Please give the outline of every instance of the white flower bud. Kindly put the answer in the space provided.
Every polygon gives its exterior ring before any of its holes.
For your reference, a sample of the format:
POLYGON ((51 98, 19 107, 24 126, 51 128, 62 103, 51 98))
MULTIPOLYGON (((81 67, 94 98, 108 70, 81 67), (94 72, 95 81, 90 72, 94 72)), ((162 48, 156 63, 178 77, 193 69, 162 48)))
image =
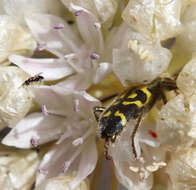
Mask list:
POLYGON ((35 179, 34 179, 40 160, 39 162, 38 156, 35 151, 24 151, 7 148, 1 146, 0 165, 0 189, 3 190, 11 190, 16 189, 25 190, 29 190, 32 185, 33 184, 35 179))
POLYGON ((36 47, 36 43, 34 39, 32 38, 31 34, 26 31, 12 18, 6 15, 1 15, 0 18, 0 63, 6 60, 7 60, 9 55, 17 53, 17 54, 28 55, 26 56, 32 55, 33 52, 36 47))
POLYGON ((170 160, 166 169, 166 171, 168 174, 171 181, 171 186, 170 184, 169 190, 176 190, 195 189, 196 183, 195 179, 196 177, 196 149, 194 148, 189 148, 189 149, 181 151, 177 153, 171 155, 171 160, 170 160))
POLYGON ((10 67, 0 67, 0 102, 1 100, 0 109, 0 116, 3 121, 10 127, 12 127, 21 119, 25 116, 31 107, 32 103, 32 99, 28 90, 28 89, 21 86, 24 81, 28 78, 28 75, 24 73, 21 69, 18 68, 13 66, 8 66, 10 67))
POLYGON ((36 190, 58 190, 56 189, 61 190, 89 190, 89 185, 87 179, 81 182, 76 188, 72 189, 70 185, 68 184, 75 178, 72 176, 61 176, 63 177, 58 177, 49 179, 47 180, 35 189, 36 190))

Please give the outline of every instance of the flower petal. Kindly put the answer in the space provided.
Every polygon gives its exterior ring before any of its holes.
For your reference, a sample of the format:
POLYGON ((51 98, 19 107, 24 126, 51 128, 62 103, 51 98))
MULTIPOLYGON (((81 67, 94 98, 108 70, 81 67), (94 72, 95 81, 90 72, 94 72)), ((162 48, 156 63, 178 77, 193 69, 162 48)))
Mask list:
POLYGON ((118 1, 116 0, 101 0, 103 1, 98 0, 94 0, 94 3, 96 7, 97 11, 103 22, 105 22, 110 19, 113 19, 111 18, 115 15, 118 5, 118 1))
POLYGON ((172 56, 171 52, 167 49, 161 46, 159 41, 153 42, 147 40, 138 33, 133 32, 130 40, 128 44, 129 47, 126 47, 122 49, 114 49, 113 52, 113 69, 115 73, 119 78, 121 82, 125 85, 129 85, 130 81, 131 82, 139 83, 150 82, 157 77, 163 72, 166 71, 172 56), (161 55, 162 59, 159 59, 161 55))
POLYGON ((85 147, 85 148, 82 152, 81 158, 77 174, 76 176, 70 184, 73 189, 77 187, 77 185, 79 185, 94 169, 96 165, 97 159, 97 154, 96 145, 94 139, 95 138, 91 138, 93 137, 89 138, 87 143, 88 143, 85 147))
POLYGON ((7 14, 15 18, 23 24, 24 24, 24 17, 25 15, 29 15, 35 13, 46 13, 50 12, 52 14, 59 15, 64 13, 65 11, 64 6, 63 8, 62 4, 57 1, 54 2, 53 0, 2 0, 3 2, 4 8, 7 14))
POLYGON ((39 156, 35 151, 29 150, 20 150, 8 147, 1 145, 0 150, 1 150, 0 157, 0 173, 1 177, 0 182, 0 189, 3 190, 11 190, 16 189, 25 190, 30 189, 34 181, 34 176, 37 169, 39 165, 40 160, 39 156))
POLYGON ((45 154, 40 165, 40 169, 46 170, 47 172, 47 174, 38 172, 37 174, 36 181, 36 186, 38 186, 40 184, 47 178, 55 177, 63 173, 64 167, 63 169, 63 165, 66 161, 69 162, 70 160, 70 165, 69 163, 70 166, 75 159, 72 159, 71 161, 71 158, 76 152, 78 156, 79 155, 82 149, 83 145, 81 146, 73 146, 71 142, 68 138, 61 143, 59 144, 55 144, 52 149, 52 150, 45 154))
POLYGON ((84 91, 77 91, 64 88, 61 87, 57 85, 53 86, 40 86, 36 88, 33 89, 35 93, 36 97, 36 101, 40 104, 40 108, 41 107, 43 103, 46 107, 49 113, 51 113, 63 116, 67 116, 71 118, 73 117, 74 113, 76 118, 81 116, 84 117, 88 117, 88 120, 91 118, 89 118, 91 115, 93 119, 92 110, 95 105, 99 104, 99 101, 84 91), (79 101, 79 107, 80 111, 75 114, 75 104, 75 100, 79 101))
POLYGON ((45 44, 47 49, 56 55, 60 57, 60 56, 64 56, 65 54, 74 52, 75 53, 79 51, 81 45, 81 41, 78 34, 63 20, 59 17, 47 14, 34 14, 31 16, 26 17, 26 21, 33 34, 37 41, 41 44, 45 44), (64 28, 60 30, 55 30, 54 28, 57 24, 61 24, 64 25, 64 28))
POLYGON ((103 52, 104 45, 102 33, 100 27, 96 27, 96 23, 99 23, 98 19, 90 12, 83 8, 82 7, 71 4, 71 8, 75 11, 80 11, 80 15, 76 16, 77 23, 80 33, 88 47, 93 49, 92 50, 92 51, 96 51, 98 52, 95 52, 99 54, 103 52))
POLYGON ((104 63, 100 63, 96 71, 96 73, 94 79, 94 83, 96 84, 98 83, 105 77, 110 73, 112 72, 112 65, 106 62, 102 62, 104 63))
MULTIPOLYGON (((34 190, 73 190, 70 186, 69 185, 70 181, 72 181, 74 177, 75 176, 70 175, 68 176, 62 176, 49 179, 48 179, 34 190)), ((88 184, 89 184, 87 180, 84 181, 75 189, 74 190, 88 190, 90 189, 88 184)))
POLYGON ((94 76, 94 72, 91 70, 88 71, 90 72, 86 73, 87 72, 77 74, 72 76, 71 76, 65 80, 59 83, 58 82, 58 86, 60 86, 64 88, 75 90, 85 90, 89 88, 92 83, 93 78, 94 76))
POLYGON ((46 81, 49 80, 56 80, 67 76, 73 73, 74 72, 71 66, 70 66, 66 63, 64 59, 54 59, 50 58, 46 59, 39 59, 27 58, 22 56, 16 55, 11 55, 9 58, 9 60, 18 66, 26 72, 32 76, 33 76, 39 73, 42 73, 42 75, 46 81))
POLYGON ((0 67, 0 98, 1 102, 0 107, 0 120, 5 124, 10 127, 14 127, 29 111, 33 104, 32 95, 32 93, 26 88, 21 87, 21 85, 28 77, 28 75, 23 71, 19 68, 15 66, 3 66, 5 67, 0 67))
POLYGON ((45 116, 41 113, 32 113, 20 121, 12 131, 3 139, 2 143, 9 146, 14 146, 20 148, 32 148, 31 139, 35 139, 41 144, 57 139, 62 132, 64 127, 63 122, 64 124, 65 118, 50 115, 46 116, 45 116))

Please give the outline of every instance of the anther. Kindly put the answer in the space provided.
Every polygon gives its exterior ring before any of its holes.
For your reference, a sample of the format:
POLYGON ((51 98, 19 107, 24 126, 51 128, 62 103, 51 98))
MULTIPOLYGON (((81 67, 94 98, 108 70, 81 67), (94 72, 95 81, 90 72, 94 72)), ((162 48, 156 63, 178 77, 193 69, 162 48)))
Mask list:
POLYGON ((54 28, 55 29, 57 30, 65 28, 63 27, 65 26, 61 23, 59 23, 55 25, 54 28))

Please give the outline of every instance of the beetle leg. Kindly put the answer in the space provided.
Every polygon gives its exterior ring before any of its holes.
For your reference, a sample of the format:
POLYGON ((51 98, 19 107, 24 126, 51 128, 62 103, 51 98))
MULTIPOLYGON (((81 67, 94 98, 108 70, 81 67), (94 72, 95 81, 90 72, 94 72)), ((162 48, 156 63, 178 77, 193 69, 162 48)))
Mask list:
POLYGON ((163 93, 165 92, 161 92, 161 98, 164 104, 168 103, 167 102, 167 99, 165 94, 163 93))
POLYGON ((102 113, 105 109, 105 107, 99 106, 95 106, 93 109, 94 115, 97 121, 98 121, 99 117, 97 114, 98 113, 102 113))
POLYGON ((135 136, 136 133, 138 128, 139 128, 140 125, 142 120, 143 112, 139 115, 139 116, 136 124, 132 133, 131 138, 131 142, 133 150, 133 151, 135 158, 137 158, 136 147, 135 149, 135 144, 134 140, 135 136))
POLYGON ((108 153, 108 146, 109 146, 108 142, 105 142, 104 147, 104 153, 106 160, 111 160, 112 158, 108 153))

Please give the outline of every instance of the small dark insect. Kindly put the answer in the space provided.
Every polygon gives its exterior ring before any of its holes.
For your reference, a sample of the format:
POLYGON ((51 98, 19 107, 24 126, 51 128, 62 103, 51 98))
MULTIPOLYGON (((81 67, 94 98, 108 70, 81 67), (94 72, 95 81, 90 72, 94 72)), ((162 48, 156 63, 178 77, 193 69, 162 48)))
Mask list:
POLYGON ((112 104, 106 108, 104 107, 94 107, 94 113, 96 118, 98 122, 98 134, 101 138, 105 139, 105 148, 106 158, 109 158, 107 151, 107 148, 110 142, 113 143, 117 137, 126 125, 130 119, 136 119, 137 121, 131 136, 131 141, 133 152, 136 159, 137 157, 136 149, 135 147, 134 138, 138 128, 141 123, 143 115, 151 109, 157 100, 162 99, 165 104, 167 101, 164 92, 166 90, 173 90, 177 89, 175 80, 168 78, 157 78, 149 84, 138 86, 129 89, 116 98, 112 104), (96 115, 100 112, 100 116, 96 115))
POLYGON ((41 81, 45 78, 39 74, 38 74, 34 76, 29 78, 25 81, 24 82, 22 85, 23 86, 28 86, 32 83, 41 81))

